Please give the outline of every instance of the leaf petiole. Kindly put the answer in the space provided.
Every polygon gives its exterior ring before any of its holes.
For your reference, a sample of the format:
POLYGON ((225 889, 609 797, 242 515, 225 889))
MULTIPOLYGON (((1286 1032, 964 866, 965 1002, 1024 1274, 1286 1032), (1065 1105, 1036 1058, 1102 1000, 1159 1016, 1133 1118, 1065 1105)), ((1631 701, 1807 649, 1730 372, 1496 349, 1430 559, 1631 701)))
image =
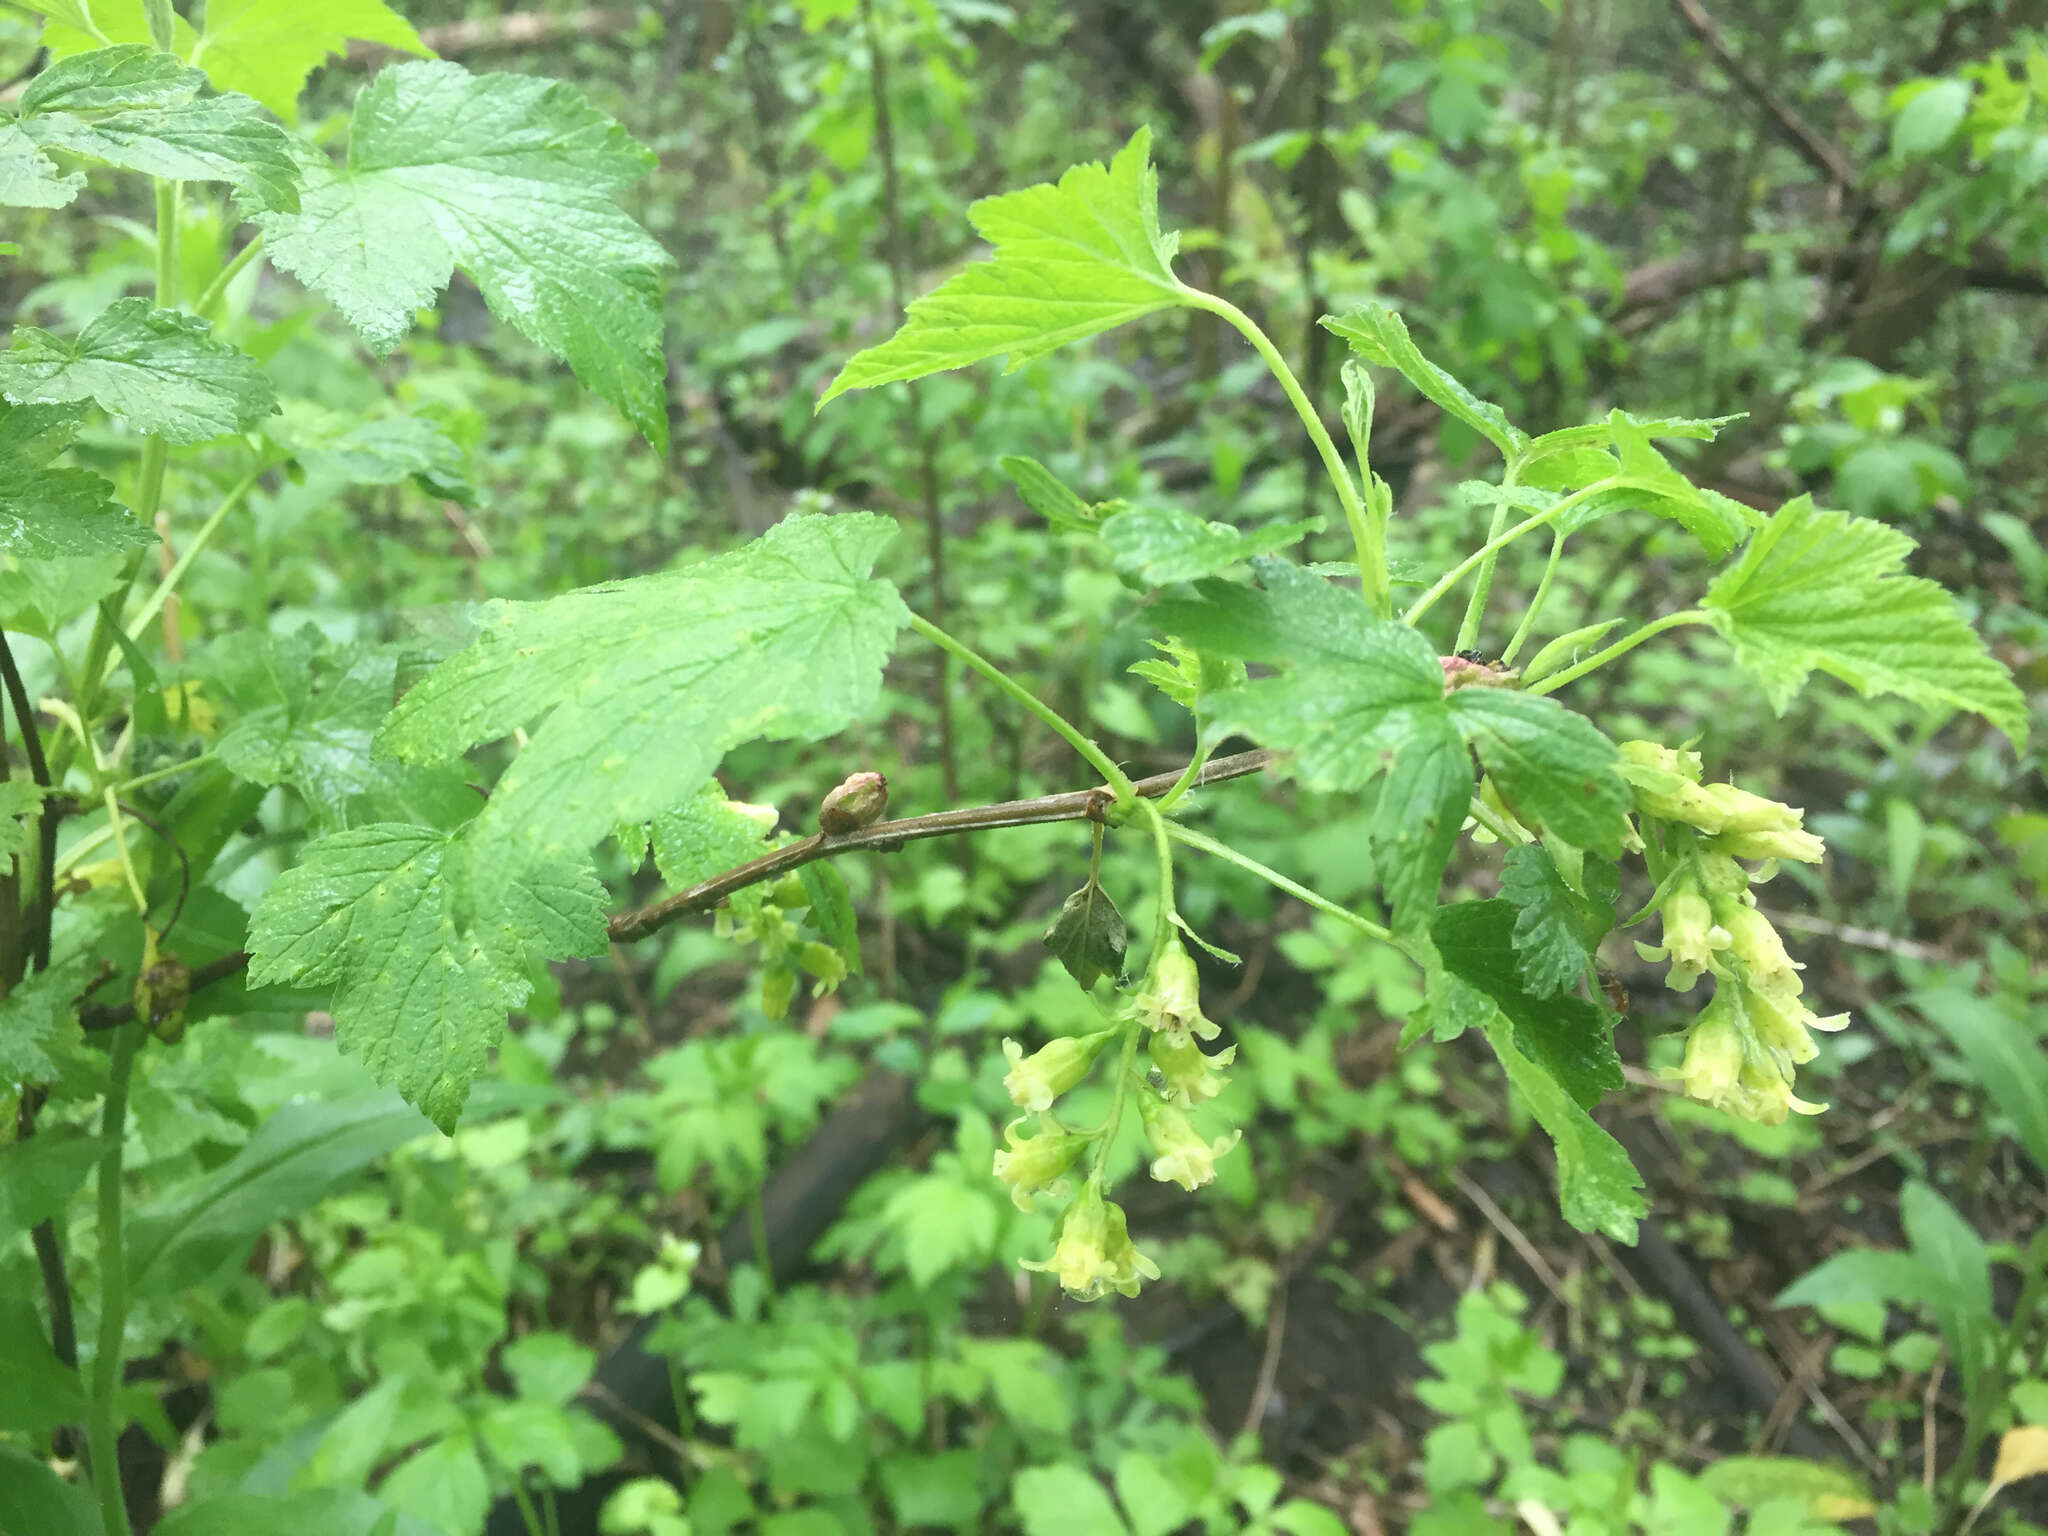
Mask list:
POLYGON ((1244 869, 1315 910, 1342 921, 1375 939, 1390 943, 1397 943, 1391 930, 1378 923, 1336 903, 1220 841, 1177 823, 1167 823, 1168 835, 1178 841, 1244 869))
POLYGON ((1694 623, 1710 624, 1713 620, 1703 610, 1689 609, 1675 612, 1648 623, 1575 665, 1545 678, 1525 691, 1538 695, 1547 694, 1601 667, 1658 634, 1683 624, 1694 623))

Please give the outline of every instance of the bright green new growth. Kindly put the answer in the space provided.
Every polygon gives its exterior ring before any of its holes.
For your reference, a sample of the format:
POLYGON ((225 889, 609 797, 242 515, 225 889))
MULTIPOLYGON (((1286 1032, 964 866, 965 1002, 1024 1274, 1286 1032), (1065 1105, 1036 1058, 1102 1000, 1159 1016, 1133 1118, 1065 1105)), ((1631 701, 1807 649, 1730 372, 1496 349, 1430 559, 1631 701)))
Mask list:
POLYGON ((660 303, 666 251, 612 200, 653 166, 654 157, 568 85, 516 76, 474 76, 452 63, 400 64, 383 70, 357 97, 345 165, 308 164, 299 212, 260 214, 270 260, 328 298, 380 357, 395 347, 459 266, 474 278, 493 312, 571 366, 584 385, 619 408, 657 448, 668 440, 660 303))
POLYGON ((142 43, 133 43, 62 58, 32 80, 20 96, 20 117, 0 123, 0 201, 42 207, 64 207, 84 185, 82 176, 60 174, 44 152, 54 148, 169 180, 217 180, 231 183, 257 208, 287 211, 298 209, 298 171, 290 138, 245 95, 199 96, 207 77, 142 43))
POLYGON ((875 707, 883 663, 909 615, 891 584, 868 573, 897 526, 886 517, 864 514, 792 516, 749 545, 683 570, 590 588, 541 603, 493 603, 484 610, 480 637, 407 694, 379 735, 379 748, 412 762, 441 761, 540 721, 478 817, 473 837, 492 860, 532 869, 575 860, 618 825, 645 821, 676 806, 687 787, 704 783, 727 750, 749 740, 813 740, 846 727, 875 707))
POLYGON ((1160 233, 1156 173, 1149 163, 1150 131, 1140 128, 1106 168, 1095 162, 1070 168, 1057 182, 979 200, 967 211, 977 230, 994 246, 994 259, 969 265, 931 293, 911 303, 904 324, 889 341, 859 353, 849 361, 818 401, 819 409, 842 392, 920 377, 1007 355, 1009 370, 1068 343, 1092 336, 1185 301, 1188 291, 1170 270, 1179 236, 1160 233))
MULTIPOLYGON (((218 91, 245 93, 288 123, 295 121, 297 101, 312 70, 355 39, 415 54, 428 53, 411 24, 378 0, 323 0, 311 7, 294 0, 209 0, 203 11, 204 33, 195 34, 182 16, 173 20, 177 56, 202 69, 218 91)), ((92 0, 89 15, 72 0, 26 0, 26 7, 49 16, 42 40, 58 60, 111 43, 147 43, 151 38, 142 0, 92 0)))
POLYGON ((488 855, 468 839, 420 827, 383 823, 341 832, 313 842, 271 886, 249 929, 251 984, 294 983, 331 988, 337 1042, 451 1134, 473 1082, 502 1033, 508 1011, 523 1004, 531 990, 530 969, 545 962, 604 952, 606 893, 587 864, 506 879, 500 870, 484 876, 488 855))
POLYGON ((1782 714, 1813 670, 1829 673, 1865 694, 1895 693, 1929 709, 1957 709, 1981 714, 2022 748, 2028 733, 2027 703, 2006 669, 1988 654, 1983 641, 1958 612, 1954 599, 1934 582, 1902 573, 1914 540, 1885 525, 1841 512, 1817 510, 1804 495, 1787 504, 1753 537, 1740 562, 1713 583, 1702 607, 1734 648, 1739 663, 1757 677, 1774 708, 1782 714))

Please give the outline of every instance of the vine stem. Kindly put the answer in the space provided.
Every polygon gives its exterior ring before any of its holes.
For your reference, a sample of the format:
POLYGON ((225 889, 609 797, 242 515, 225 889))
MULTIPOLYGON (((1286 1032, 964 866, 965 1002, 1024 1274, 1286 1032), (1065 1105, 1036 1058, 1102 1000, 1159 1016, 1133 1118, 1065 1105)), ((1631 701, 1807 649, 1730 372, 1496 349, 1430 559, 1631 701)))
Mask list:
POLYGON ((227 262, 194 303, 193 310, 202 318, 210 318, 210 310, 222 300, 229 285, 261 252, 264 244, 264 236, 260 231, 227 262))
POLYGON ((136 1021, 116 1033, 110 1050, 109 1083, 103 1109, 97 1198, 100 1281, 100 1304, 88 1428, 93 1479, 107 1536, 130 1536, 118 1458, 119 1419, 117 1399, 121 1385, 122 1359, 128 1303, 122 1205, 124 1140, 130 1079, 146 1026, 136 1021))
MULTIPOLYGON (((1454 650, 1462 652, 1476 645, 1480 626, 1489 598, 1498 557, 1498 548, 1482 560, 1455 641, 1454 650)), ((1496 504, 1487 537, 1490 546, 1505 531, 1511 508, 1505 493, 1515 485, 1521 466, 1518 458, 1507 465, 1501 488, 1503 495, 1496 504)))
POLYGON ((1674 612, 1644 625, 1600 651, 1571 667, 1545 678, 1525 691, 1539 695, 1548 694, 1603 666, 1658 634, 1682 624, 1711 622, 1710 616, 1702 610, 1688 609, 1674 612))
MULTIPOLYGON (((1172 845, 1168 823, 1158 804, 1148 799, 1140 802, 1141 811, 1150 827, 1155 850, 1158 884, 1152 959, 1155 964, 1171 939, 1177 913, 1172 845)), ((1149 1028, 1143 1019, 1132 1017, 1123 1024, 1124 1035, 1119 1045, 1119 1061, 1112 1085, 1112 1101, 1094 1152, 1094 1163, 1090 1178, 1099 1190, 1103 1186, 1110 1150, 1123 1120, 1138 1044, 1149 1028)))
MULTIPOLYGON (((1367 514, 1362 497, 1319 414, 1275 344, 1249 316, 1223 298, 1190 287, 1183 290, 1182 302, 1220 317, 1240 332, 1267 364, 1295 408, 1338 493, 1355 548, 1366 599, 1379 617, 1393 617, 1383 532, 1367 514)), ((1370 475, 1369 467, 1361 462, 1361 475, 1370 475)))
POLYGON ((1552 547, 1539 583, 1507 647, 1501 654, 1502 664, 1511 665, 1532 633, 1536 620, 1547 600, 1560 564, 1563 547, 1569 535, 1561 531, 1553 530, 1552 547))
POLYGON ((1171 838, 1238 867, 1258 877, 1317 911, 1338 919, 1377 940, 1390 943, 1396 942, 1390 929, 1327 898, 1220 841, 1178 823, 1169 823, 1167 829, 1171 838))
POLYGON ((245 498, 271 466, 270 461, 262 460, 228 491, 187 543, 182 552, 125 628, 130 639, 137 641, 177 589, 193 561, 207 547, 225 519, 245 498))
POLYGON ((1463 578, 1495 557, 1501 549, 1540 527, 1549 526, 1594 496, 1620 489, 1637 488, 1635 482, 1621 475, 1602 480, 1563 497, 1553 505, 1492 537, 1484 545, 1446 573, 1412 605, 1403 617, 1403 622, 1412 625, 1463 578))
POLYGON ((1127 808, 1139 797, 1131 780, 1099 746, 1052 708, 994 664, 923 617, 911 615, 910 628, 978 672, 1060 735, 1102 776, 1104 782, 1114 791, 1118 805, 1127 808))

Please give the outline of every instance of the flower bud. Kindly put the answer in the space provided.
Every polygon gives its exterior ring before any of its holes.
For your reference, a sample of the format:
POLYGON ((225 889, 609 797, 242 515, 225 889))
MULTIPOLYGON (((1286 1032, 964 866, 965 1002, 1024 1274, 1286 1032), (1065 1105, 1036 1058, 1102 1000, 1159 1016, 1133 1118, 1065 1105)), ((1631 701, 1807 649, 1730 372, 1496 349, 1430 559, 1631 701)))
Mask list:
POLYGON ((1155 1156, 1150 1168, 1151 1176, 1158 1181, 1176 1183, 1189 1193, 1214 1179, 1214 1161, 1235 1146, 1242 1133, 1234 1131, 1211 1142, 1200 1135, 1183 1109, 1145 1089, 1139 1093, 1139 1105, 1146 1139, 1155 1156))
POLYGON ((1222 1070, 1234 1060, 1236 1046, 1227 1047, 1213 1056, 1204 1053, 1186 1029, 1152 1032, 1148 1042, 1148 1051, 1164 1082, 1167 1095, 1182 1106, 1190 1106, 1209 1100, 1221 1092, 1227 1081, 1222 1070))
POLYGON ((1059 1097, 1086 1078, 1102 1048, 1114 1037, 1116 1031, 1104 1031, 1093 1034, 1058 1038, 1026 1058, 1019 1043, 1005 1038, 1002 1048, 1012 1067, 1003 1082, 1014 1103, 1030 1111, 1048 1110, 1059 1097))
POLYGON ((1138 1293, 1140 1278, 1158 1278, 1158 1267, 1137 1252, 1129 1237, 1123 1210, 1103 1199, 1100 1191, 1092 1182, 1084 1185, 1081 1193, 1062 1218, 1052 1258, 1044 1261, 1024 1261, 1023 1268, 1054 1274, 1065 1291, 1081 1300, 1094 1300, 1114 1289, 1130 1297, 1138 1293))
POLYGON ((1215 1039, 1220 1030, 1202 1015, 1199 1003, 1199 975, 1194 961, 1178 938, 1171 938, 1154 958, 1131 1006, 1135 1014, 1153 1031, 1185 1030, 1202 1039, 1215 1039))
POLYGON ((1767 1049, 1781 1053, 1791 1065, 1803 1064, 1819 1054, 1808 1032, 1809 1021, 1817 1022, 1809 1009, 1792 996, 1755 990, 1750 990, 1745 1000, 1758 1042, 1767 1049))
POLYGON ((1811 1116, 1823 1113, 1828 1106, 1803 1100, 1792 1093, 1789 1075, 1753 1063, 1745 1066, 1735 1090, 1717 1105, 1725 1111, 1764 1125, 1773 1126, 1784 1123, 1789 1111, 1811 1116))
POLYGON ((1667 749, 1653 742, 1637 741, 1621 743, 1621 772, 1633 788, 1637 809, 1643 814, 1660 820, 1690 824, 1706 830, 1719 830, 1714 804, 1700 785, 1701 760, 1697 753, 1667 749))
POLYGON ((1012 1186, 1012 1201, 1021 1211, 1033 1211, 1033 1195, 1064 1196, 1069 1186, 1064 1177, 1085 1148, 1094 1141, 1092 1136, 1050 1131, 1021 1139, 1017 1129, 1024 1123, 1021 1118, 1005 1128, 1006 1148, 996 1150, 993 1156, 993 1175, 1012 1186))
POLYGON ((886 778, 878 772, 865 771, 852 774, 825 795, 821 803, 819 817, 820 830, 829 835, 843 835, 871 825, 880 819, 886 809, 888 796, 886 778))

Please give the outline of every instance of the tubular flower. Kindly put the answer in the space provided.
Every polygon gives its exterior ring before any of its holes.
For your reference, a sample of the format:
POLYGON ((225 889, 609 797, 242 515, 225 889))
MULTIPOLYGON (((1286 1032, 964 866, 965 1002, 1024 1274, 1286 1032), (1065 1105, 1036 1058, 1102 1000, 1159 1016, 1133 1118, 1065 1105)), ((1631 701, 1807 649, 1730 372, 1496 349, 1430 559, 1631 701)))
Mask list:
POLYGON ((1701 826, 1701 830, 1715 834, 1714 846, 1731 855, 1755 860, 1782 859, 1811 863, 1820 863, 1826 850, 1822 838, 1803 829, 1803 811, 1727 784, 1717 784, 1704 787, 1719 813, 1719 826, 1701 826))
POLYGON ((1003 1082, 1014 1103, 1030 1111, 1043 1111, 1050 1108, 1059 1097, 1086 1078, 1102 1048, 1115 1036, 1115 1030, 1056 1039, 1027 1057, 1015 1040, 1004 1039, 1003 1050, 1012 1067, 1003 1082))
POLYGON ((1622 774, 1632 787, 1638 811, 1647 817, 1697 826, 1716 817, 1713 802, 1699 782, 1703 765, 1698 753, 1666 748, 1654 742, 1633 741, 1620 744, 1622 774))
POLYGON ((1797 997, 1804 988, 1796 972, 1804 967, 1791 960, 1776 929, 1765 915, 1738 899, 1718 906, 1715 911, 1730 938, 1729 953, 1746 967, 1751 988, 1777 996, 1797 997))
POLYGON ((1066 1194, 1069 1186, 1064 1176, 1094 1137, 1048 1130, 1031 1137, 1019 1137, 1018 1128, 1024 1123, 1021 1118, 1005 1127, 1006 1148, 996 1150, 993 1156, 993 1175, 1011 1186, 1011 1198, 1019 1210, 1027 1212, 1034 1210, 1033 1196, 1041 1194, 1057 1198, 1066 1194))
POLYGON ((1220 1093, 1227 1081, 1222 1069, 1234 1061, 1235 1045, 1228 1047, 1213 1056, 1204 1053, 1186 1028, 1153 1032, 1148 1042, 1148 1051, 1164 1082, 1166 1095, 1181 1106, 1190 1106, 1207 1101, 1220 1093))
POLYGON ((1819 1052, 1808 1031, 1817 1029, 1833 1033, 1848 1027, 1847 1013, 1818 1017, 1794 996, 1752 990, 1746 998, 1748 1009, 1759 1043, 1769 1051, 1780 1052, 1792 1064, 1802 1064, 1813 1059, 1819 1052))
POLYGON ((1774 1013, 1772 1001, 1724 977, 1713 999, 1692 1026, 1682 1067, 1666 1075, 1682 1082, 1688 1095, 1733 1115, 1767 1125, 1781 1124, 1791 1112, 1821 1114, 1827 1106, 1806 1101, 1792 1093, 1794 1063, 1811 1059, 1814 1051, 1805 1027, 1840 1028, 1847 1019, 1819 1020, 1799 1009, 1802 1018, 1788 1018, 1774 1013))
POLYGON ((1204 1040, 1216 1038, 1221 1031, 1201 1013, 1199 999, 1199 977, 1194 961, 1178 938, 1170 938, 1154 958, 1131 1006, 1136 1014, 1152 1031, 1184 1030, 1204 1040))
POLYGON ((1717 997, 1693 1024, 1688 1034, 1683 1064, 1674 1075, 1691 1098, 1718 1105, 1735 1090, 1743 1063, 1744 1045, 1742 1030, 1717 997))
POLYGON ((1044 1261, 1024 1261, 1023 1268, 1054 1274, 1065 1291, 1081 1300, 1094 1300, 1114 1290, 1131 1297, 1138 1293, 1141 1278, 1158 1278, 1158 1266, 1137 1252, 1129 1237, 1123 1210, 1103 1199, 1100 1190, 1091 1182, 1087 1184, 1062 1218, 1052 1258, 1044 1261))
POLYGON ((1728 948, 1732 939, 1728 930, 1714 921, 1714 912, 1706 897, 1696 890, 1682 886, 1667 897, 1661 909, 1664 945, 1671 962, 1665 984, 1675 990, 1688 991, 1702 974, 1712 968, 1713 953, 1728 948))
POLYGON ((1235 1146, 1242 1133, 1235 1131, 1210 1141, 1200 1135, 1182 1108, 1144 1089, 1139 1093, 1139 1105, 1147 1141, 1156 1158, 1149 1167, 1153 1179, 1177 1184, 1189 1193, 1215 1178, 1215 1161, 1235 1146))

